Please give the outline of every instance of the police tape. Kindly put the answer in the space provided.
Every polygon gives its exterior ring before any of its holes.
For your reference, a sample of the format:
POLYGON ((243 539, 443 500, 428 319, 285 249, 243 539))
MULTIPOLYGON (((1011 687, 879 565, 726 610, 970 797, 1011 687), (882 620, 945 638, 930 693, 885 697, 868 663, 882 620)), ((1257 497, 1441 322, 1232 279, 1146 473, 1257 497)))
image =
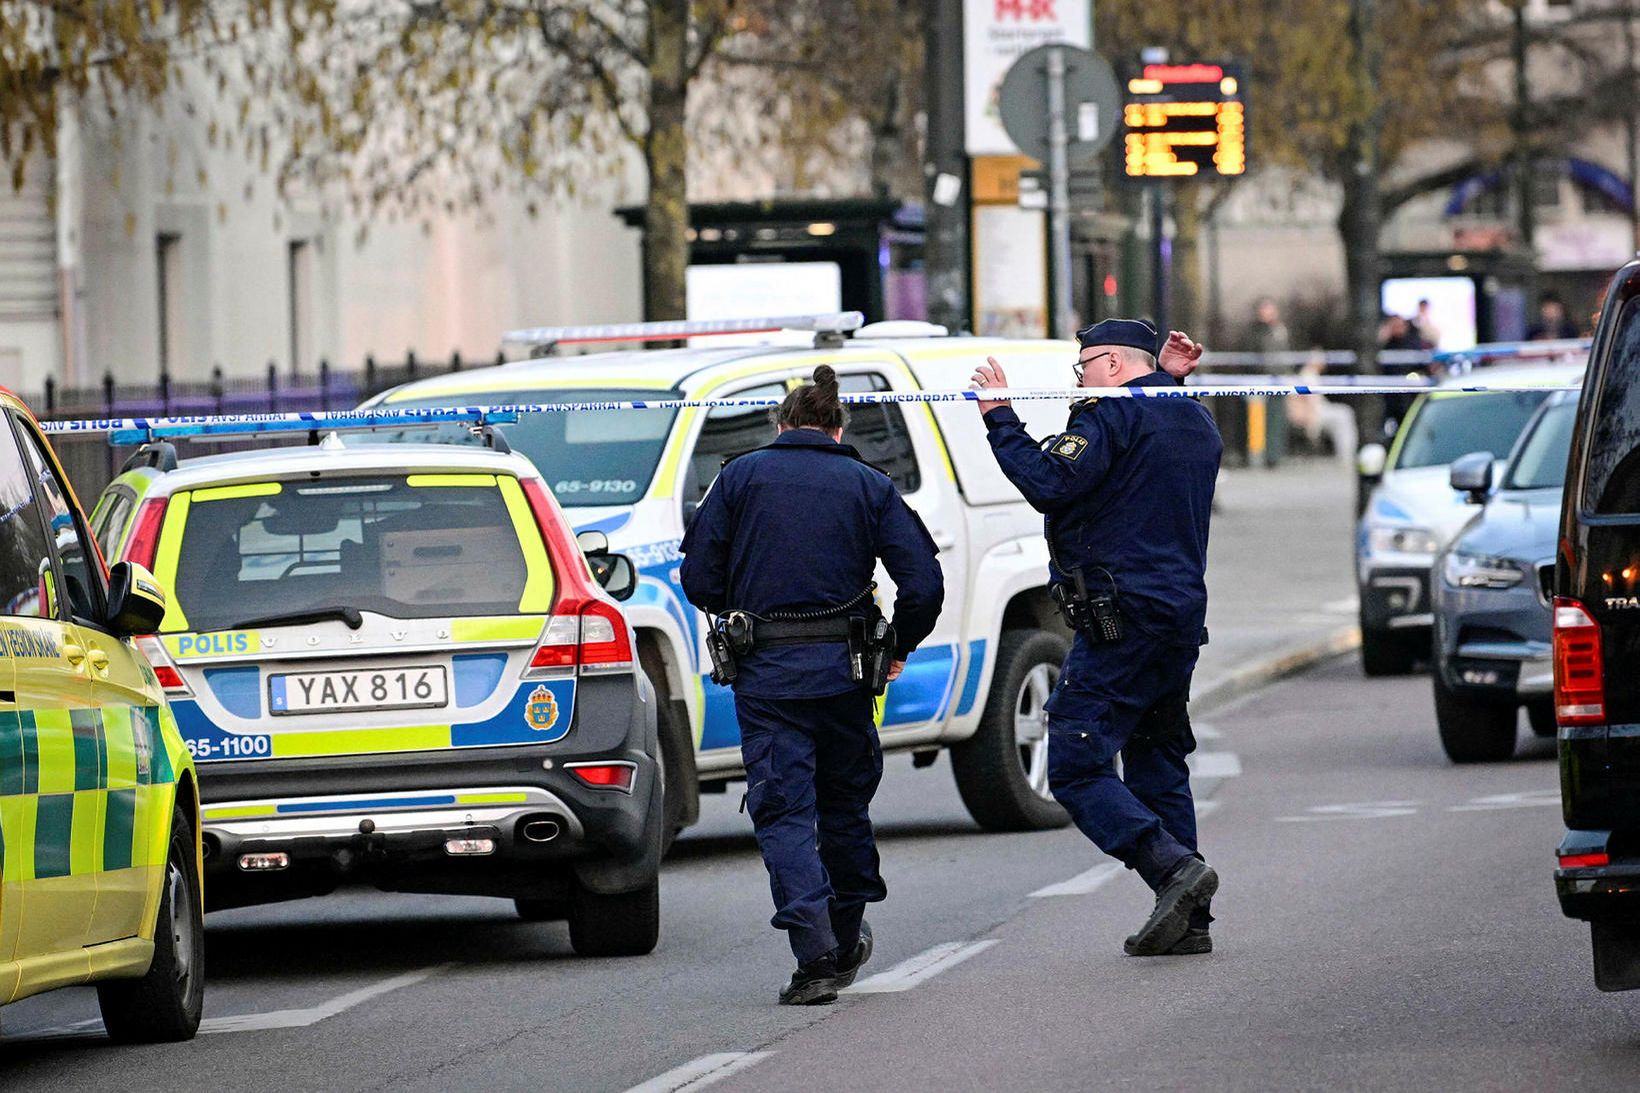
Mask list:
MULTIPOLYGON (((488 425, 513 423, 521 415, 634 410, 733 409, 768 409, 780 405, 785 395, 715 398, 661 398, 340 411, 314 411, 42 421, 42 430, 51 435, 110 434, 111 444, 131 444, 153 439, 184 437, 202 438, 263 433, 426 427, 444 424, 488 425)), ((1166 399, 1170 398, 1394 395, 1438 391, 1443 394, 1539 393, 1580 390, 1574 386, 1503 384, 1446 384, 1435 388, 1425 384, 1390 383, 1245 384, 1166 386, 885 391, 844 393, 839 400, 849 406, 958 402, 1075 401, 1093 398, 1166 399)))

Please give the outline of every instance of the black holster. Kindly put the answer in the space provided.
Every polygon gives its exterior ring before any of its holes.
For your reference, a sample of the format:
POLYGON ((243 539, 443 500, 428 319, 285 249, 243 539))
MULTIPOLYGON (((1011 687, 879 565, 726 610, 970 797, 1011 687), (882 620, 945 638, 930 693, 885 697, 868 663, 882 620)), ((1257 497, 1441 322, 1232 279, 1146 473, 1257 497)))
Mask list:
POLYGON ((1050 595, 1057 610, 1070 628, 1094 643, 1118 641, 1122 635, 1122 620, 1117 604, 1114 586, 1107 592, 1089 593, 1082 569, 1064 570, 1064 579, 1051 586, 1050 595))

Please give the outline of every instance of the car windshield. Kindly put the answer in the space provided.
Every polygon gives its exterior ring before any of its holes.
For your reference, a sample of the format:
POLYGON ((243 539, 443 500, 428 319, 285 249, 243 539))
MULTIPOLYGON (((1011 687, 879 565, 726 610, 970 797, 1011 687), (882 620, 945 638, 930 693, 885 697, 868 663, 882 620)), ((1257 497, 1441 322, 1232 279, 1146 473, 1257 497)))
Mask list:
MULTIPOLYGON (((530 459, 547 480, 561 505, 565 507, 630 504, 640 500, 649 487, 676 414, 675 410, 602 410, 523 415, 517 423, 497 427, 514 450, 530 459)), ((611 389, 485 392, 481 398, 485 405, 581 403, 679 398, 677 391, 611 389)), ((352 444, 373 441, 472 444, 481 443, 465 425, 444 425, 377 433, 349 440, 352 444)), ((384 410, 446 406, 473 401, 475 395, 422 397, 379 406, 384 410)))
POLYGON ((1576 401, 1563 401, 1548 408, 1536 421, 1521 445, 1508 469, 1502 488, 1522 490, 1529 489, 1559 488, 1564 485, 1572 433, 1576 417, 1576 401))
POLYGON ((189 496, 174 573, 168 575, 188 629, 196 632, 235 628, 256 620, 303 614, 337 614, 344 607, 404 618, 514 614, 520 611, 529 573, 509 505, 495 476, 479 474, 421 474, 264 483, 194 490, 189 496))
POLYGON ((1484 393, 1427 398, 1409 424, 1394 468, 1401 469, 1446 465, 1471 452, 1488 451, 1497 459, 1508 454, 1532 414, 1548 396, 1549 392, 1484 393))

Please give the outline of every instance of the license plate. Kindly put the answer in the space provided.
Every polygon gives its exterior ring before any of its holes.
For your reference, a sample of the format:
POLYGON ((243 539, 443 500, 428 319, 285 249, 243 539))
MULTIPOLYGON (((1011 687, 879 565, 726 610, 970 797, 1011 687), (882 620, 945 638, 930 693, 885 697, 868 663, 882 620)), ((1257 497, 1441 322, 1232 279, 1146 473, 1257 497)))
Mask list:
POLYGON ((269 677, 269 709, 275 715, 304 714, 323 711, 345 711, 442 707, 448 704, 446 669, 436 665, 386 669, 279 674, 269 677))

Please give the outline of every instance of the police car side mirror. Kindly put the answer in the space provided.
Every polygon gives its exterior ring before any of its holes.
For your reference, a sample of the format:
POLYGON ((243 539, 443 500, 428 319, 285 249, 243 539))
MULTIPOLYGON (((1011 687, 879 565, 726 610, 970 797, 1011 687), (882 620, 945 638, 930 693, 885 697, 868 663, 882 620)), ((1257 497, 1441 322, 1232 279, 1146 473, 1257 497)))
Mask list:
POLYGON ((578 533, 576 537, 577 545, 583 554, 589 554, 608 553, 609 549, 608 537, 603 531, 589 530, 578 533))
POLYGON ((106 627, 120 637, 157 632, 166 612, 166 597, 154 576, 144 566, 122 560, 111 567, 109 575, 106 627))
POLYGON ((1358 473, 1364 478, 1375 479, 1383 476, 1387 463, 1387 450, 1383 444, 1369 443, 1360 448, 1357 458, 1358 473))
POLYGON ((603 552, 588 555, 588 562, 598 583, 617 601, 625 601, 633 595, 637 586, 637 575, 634 565, 626 555, 603 552))
POLYGON ((1454 461, 1449 469, 1449 481, 1452 489, 1467 494, 1467 500, 1474 504, 1483 504, 1490 494, 1493 476, 1494 458, 1490 452, 1480 451, 1467 454, 1454 461))

